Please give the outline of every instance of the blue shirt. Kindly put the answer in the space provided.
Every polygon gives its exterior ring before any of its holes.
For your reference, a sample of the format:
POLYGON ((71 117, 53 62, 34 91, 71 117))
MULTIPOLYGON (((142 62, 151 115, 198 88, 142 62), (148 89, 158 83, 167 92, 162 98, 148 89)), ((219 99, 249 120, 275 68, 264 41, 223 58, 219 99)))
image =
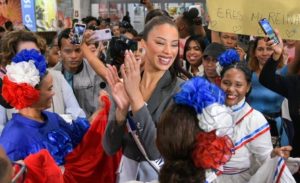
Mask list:
POLYGON ((73 90, 73 78, 74 74, 70 72, 66 71, 64 71, 64 76, 67 81, 73 90))
MULTIPOLYGON (((280 112, 281 108, 281 105, 284 98, 280 95, 272 91, 265 87, 259 82, 259 78, 255 72, 253 72, 251 81, 252 85, 251 92, 247 98, 247 101, 251 107, 263 113, 276 113, 280 112)), ((282 74, 283 74, 282 70, 277 70, 282 74)))
POLYGON ((43 110, 42 114, 45 120, 43 123, 25 117, 18 113, 14 114, 13 115, 12 119, 8 122, 3 131, 0 138, 0 143, 5 150, 9 158, 13 161, 23 159, 29 155, 37 152, 42 149, 47 149, 55 160, 58 165, 62 165, 64 162, 64 157, 73 150, 76 146, 81 140, 88 129, 89 125, 88 121, 84 118, 79 118, 71 123, 71 124, 64 121, 60 116, 55 113, 44 111, 43 110))

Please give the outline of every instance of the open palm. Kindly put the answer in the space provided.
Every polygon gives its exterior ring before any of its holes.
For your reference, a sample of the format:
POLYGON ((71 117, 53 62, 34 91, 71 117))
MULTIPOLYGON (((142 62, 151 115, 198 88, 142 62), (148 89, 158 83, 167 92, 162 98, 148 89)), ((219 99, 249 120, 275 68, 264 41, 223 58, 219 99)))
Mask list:
POLYGON ((111 93, 114 100, 118 108, 123 111, 127 111, 129 106, 129 99, 125 89, 124 84, 119 77, 117 72, 116 68, 109 65, 108 67, 107 80, 108 83, 111 89, 111 93))

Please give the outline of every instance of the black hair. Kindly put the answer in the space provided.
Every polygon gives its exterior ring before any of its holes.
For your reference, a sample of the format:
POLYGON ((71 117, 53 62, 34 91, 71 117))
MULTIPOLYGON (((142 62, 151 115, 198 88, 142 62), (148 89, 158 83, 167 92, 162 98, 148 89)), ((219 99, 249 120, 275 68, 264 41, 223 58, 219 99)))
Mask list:
POLYGON ((133 35, 133 37, 134 37, 138 36, 138 32, 133 28, 129 28, 125 30, 125 34, 127 32, 133 35))
POLYGON ((72 22, 72 27, 74 27, 74 24, 79 22, 79 20, 77 19, 73 19, 72 22))
POLYGON ((0 28, 0 32, 5 32, 5 30, 1 25, 0 28))
POLYGON ((131 22, 123 21, 119 23, 119 27, 121 27, 119 28, 130 29, 134 27, 129 23, 131 22))
POLYGON ((198 45, 198 47, 199 45, 202 52, 203 53, 206 47, 205 41, 204 41, 203 37, 202 37, 198 35, 193 35, 191 36, 187 39, 187 40, 185 44, 183 56, 183 58, 186 62, 187 66, 186 69, 188 70, 190 66, 189 62, 188 62, 186 57, 186 53, 188 50, 189 45, 191 41, 195 41, 198 45))
POLYGON ((252 72, 249 68, 246 62, 244 61, 239 61, 241 62, 236 62, 230 65, 223 68, 221 72, 221 78, 223 78, 226 72, 231 69, 234 68, 239 70, 243 72, 245 76, 246 80, 248 84, 251 84, 252 72))
POLYGON ((171 18, 167 11, 159 9, 152 9, 154 10, 149 11, 146 16, 145 19, 145 24, 146 24, 153 18, 157 16, 166 16, 170 18, 171 18))
POLYGON ((195 147, 197 134, 201 131, 198 125, 197 113, 196 113, 195 109, 189 106, 178 104, 173 104, 164 111, 160 120, 157 127, 157 134, 156 143, 158 149, 165 161, 160 171, 159 178, 159 183, 200 183, 204 182, 205 178, 205 170, 201 168, 196 167, 193 161, 192 153, 195 147))
POLYGON ((13 23, 10 21, 6 21, 4 25, 5 25, 6 30, 7 30, 13 27, 13 23))
POLYGON ((251 79, 252 81, 252 75, 253 73, 248 66, 247 62, 243 61, 239 61, 241 62, 237 62, 223 68, 220 74, 221 74, 221 78, 222 80, 224 76, 227 71, 233 68, 234 68, 243 72, 246 79, 246 81, 250 86, 249 90, 246 94, 245 97, 247 98, 250 94, 252 90, 251 79))
POLYGON ((51 46, 51 44, 57 36, 57 32, 55 31, 50 31, 48 32, 37 32, 36 34, 43 38, 44 38, 44 39, 49 47, 50 44, 51 46))
POLYGON ((149 33, 151 32, 154 27, 165 24, 168 24, 176 28, 177 29, 176 25, 175 24, 172 19, 166 16, 157 16, 153 18, 148 22, 147 23, 144 28, 143 35, 143 39, 146 41, 148 38, 149 33))
POLYGON ((97 18, 92 16, 88 16, 84 18, 82 18, 82 22, 87 25, 88 23, 92 21, 96 21, 97 25, 99 25, 99 22, 97 18))
POLYGON ((71 29, 70 28, 66 28, 68 29, 64 29, 63 32, 62 30, 58 36, 58 47, 61 48, 62 44, 62 39, 64 38, 65 39, 69 39, 69 35, 71 31, 71 29))
POLYGON ((52 48, 59 45, 57 45, 58 43, 58 36, 59 35, 55 34, 52 39, 52 40, 48 45, 49 48, 52 48))
POLYGON ((43 80, 49 73, 49 72, 47 69, 45 73, 43 76, 40 76, 40 82, 34 87, 39 90, 41 89, 41 85, 43 81, 43 80))
POLYGON ((106 24, 110 24, 111 23, 111 19, 110 18, 106 18, 105 21, 108 23, 106 24))
POLYGON ((199 14, 198 10, 196 8, 192 8, 188 11, 186 11, 183 13, 182 20, 187 24, 188 28, 187 26, 188 32, 191 34, 189 35, 194 35, 194 25, 199 24, 198 21, 200 20, 198 19, 197 18, 199 14))

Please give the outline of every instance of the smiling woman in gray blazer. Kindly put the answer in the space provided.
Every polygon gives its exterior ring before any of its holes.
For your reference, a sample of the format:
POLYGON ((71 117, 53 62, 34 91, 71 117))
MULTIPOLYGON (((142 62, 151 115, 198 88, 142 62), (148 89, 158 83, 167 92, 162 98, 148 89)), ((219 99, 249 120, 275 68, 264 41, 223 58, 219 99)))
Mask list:
POLYGON ((142 46, 146 51, 144 58, 145 63, 144 70, 141 77, 140 70, 140 61, 136 61, 131 51, 126 51, 124 64, 120 67, 123 81, 118 77, 116 69, 108 65, 108 73, 107 80, 111 88, 112 94, 116 107, 111 109, 109 124, 107 126, 103 142, 104 149, 109 154, 113 154, 122 148, 123 154, 119 169, 118 182, 123 182, 131 180, 148 181, 157 180, 158 175, 140 152, 128 131, 126 123, 128 117, 132 119, 139 135, 141 141, 150 160, 156 160, 161 157, 155 143, 156 135, 156 126, 162 113, 171 103, 173 94, 179 90, 179 86, 183 81, 177 77, 177 73, 175 67, 178 61, 178 47, 179 35, 175 24, 170 18, 162 16, 156 17, 149 21, 145 26, 142 42, 142 46))

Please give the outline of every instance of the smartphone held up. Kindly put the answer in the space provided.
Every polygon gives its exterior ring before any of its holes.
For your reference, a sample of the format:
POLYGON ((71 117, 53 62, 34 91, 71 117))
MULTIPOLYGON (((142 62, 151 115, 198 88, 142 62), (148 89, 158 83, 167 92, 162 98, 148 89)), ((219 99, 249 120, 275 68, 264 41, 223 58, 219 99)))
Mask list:
POLYGON ((269 21, 265 18, 264 18, 260 20, 259 23, 260 26, 264 32, 268 37, 269 39, 274 41, 275 44, 279 44, 280 43, 279 39, 276 34, 269 21))
POLYGON ((109 28, 107 29, 102 29, 93 31, 95 32, 93 36, 92 37, 94 41, 107 41, 112 39, 112 34, 110 29, 109 28))
POLYGON ((86 25, 85 24, 81 24, 77 23, 75 24, 74 25, 73 32, 73 36, 71 40, 71 43, 74 44, 81 44, 82 40, 83 40, 83 36, 86 29, 86 25))

